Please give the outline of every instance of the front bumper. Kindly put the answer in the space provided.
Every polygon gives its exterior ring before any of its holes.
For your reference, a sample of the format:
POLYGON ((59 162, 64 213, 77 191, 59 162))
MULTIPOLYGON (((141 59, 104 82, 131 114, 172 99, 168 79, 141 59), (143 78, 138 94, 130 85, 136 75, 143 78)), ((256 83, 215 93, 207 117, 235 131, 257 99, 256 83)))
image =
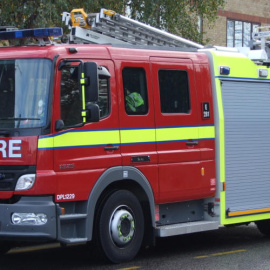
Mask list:
POLYGON ((0 204, 0 240, 19 241, 42 241, 47 240, 47 241, 56 239, 57 235, 57 217, 56 219, 57 212, 57 208, 54 202, 52 196, 44 196, 40 197, 22 197, 17 203, 11 204, 0 204), (11 222, 11 217, 14 212, 23 213, 43 213, 47 215, 48 220, 46 224, 42 225, 16 225, 11 222))

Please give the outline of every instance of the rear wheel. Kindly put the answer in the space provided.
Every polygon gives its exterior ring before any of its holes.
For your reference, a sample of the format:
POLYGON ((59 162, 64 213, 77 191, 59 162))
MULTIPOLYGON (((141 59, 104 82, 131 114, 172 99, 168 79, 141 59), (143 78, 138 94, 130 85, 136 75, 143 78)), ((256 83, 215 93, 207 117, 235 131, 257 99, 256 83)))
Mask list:
POLYGON ((261 233, 268 237, 270 237, 270 220, 260 220, 262 221, 257 221, 256 223, 257 227, 261 233))
POLYGON ((144 231, 144 218, 142 209, 140 203, 134 194, 126 190, 120 190, 111 194, 107 199, 101 208, 97 222, 98 238, 98 242, 106 257, 113 263, 119 263, 131 260, 135 257, 141 247, 144 231))

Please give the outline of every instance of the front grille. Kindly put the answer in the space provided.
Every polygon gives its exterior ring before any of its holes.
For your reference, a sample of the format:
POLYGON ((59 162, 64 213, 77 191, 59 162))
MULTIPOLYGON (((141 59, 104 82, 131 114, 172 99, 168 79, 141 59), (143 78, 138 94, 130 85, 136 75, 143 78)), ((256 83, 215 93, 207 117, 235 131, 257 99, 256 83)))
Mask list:
POLYGON ((14 191, 19 177, 25 174, 35 174, 36 172, 36 166, 21 166, 15 165, 17 166, 10 165, 12 166, 0 166, 0 191, 14 191))

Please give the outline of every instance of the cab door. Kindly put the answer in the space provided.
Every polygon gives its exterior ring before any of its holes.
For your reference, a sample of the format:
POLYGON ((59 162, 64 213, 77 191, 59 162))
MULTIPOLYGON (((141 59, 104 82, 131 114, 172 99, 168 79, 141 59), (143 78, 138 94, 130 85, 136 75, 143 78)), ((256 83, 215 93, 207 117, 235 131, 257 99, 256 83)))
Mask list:
POLYGON ((60 130, 55 130, 53 137, 54 145, 54 168, 57 178, 57 189, 56 200, 65 200, 69 199, 84 200, 88 199, 91 190, 97 180, 104 171, 111 167, 120 166, 121 162, 117 97, 113 62, 109 60, 92 59, 87 61, 95 62, 100 66, 107 68, 112 77, 99 78, 99 95, 98 104, 100 112, 100 118, 99 122, 82 124, 81 110, 82 112, 81 100, 78 85, 78 77, 76 64, 67 66, 58 71, 57 78, 57 83, 59 91, 55 99, 54 109, 55 113, 55 123, 60 118, 64 123, 64 129, 60 130))
POLYGON ((198 111, 196 91, 194 76, 194 68, 191 59, 160 58, 152 57, 151 61, 152 77, 154 89, 154 99, 156 118, 155 117, 156 127, 156 133, 158 160, 160 203, 178 201, 199 199, 203 196, 201 192, 201 162, 198 119, 198 111))
POLYGON ((153 97, 151 81, 151 77, 149 61, 147 60, 143 61, 125 60, 121 61, 119 60, 115 62, 119 88, 119 108, 120 130, 121 151, 122 157, 122 164, 125 166, 135 167, 140 170, 149 182, 152 188, 155 197, 157 200, 158 190, 158 182, 157 159, 155 136, 155 123, 153 97))

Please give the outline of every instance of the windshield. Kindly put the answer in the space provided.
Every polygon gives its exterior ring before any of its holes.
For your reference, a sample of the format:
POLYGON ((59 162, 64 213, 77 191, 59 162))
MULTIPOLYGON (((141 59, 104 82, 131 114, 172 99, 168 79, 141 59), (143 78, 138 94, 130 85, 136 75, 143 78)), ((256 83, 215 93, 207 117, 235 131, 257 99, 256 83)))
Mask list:
POLYGON ((26 128, 41 127, 46 124, 49 87, 51 70, 51 61, 47 59, 17 59, 15 60, 4 60, 0 61, 0 128, 26 128))

